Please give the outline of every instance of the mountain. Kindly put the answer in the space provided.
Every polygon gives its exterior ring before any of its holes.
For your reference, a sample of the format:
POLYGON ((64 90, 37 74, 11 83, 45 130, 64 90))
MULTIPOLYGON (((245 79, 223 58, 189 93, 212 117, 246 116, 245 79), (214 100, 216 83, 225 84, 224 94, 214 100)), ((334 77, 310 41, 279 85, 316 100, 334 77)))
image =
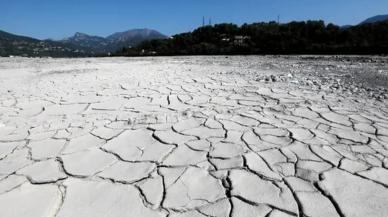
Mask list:
POLYGON ((72 36, 59 41, 60 42, 62 43, 80 47, 95 53, 107 53, 111 50, 110 47, 110 42, 104 38, 102 37, 96 36, 92 36, 82 33, 77 32, 72 36))
POLYGON ((21 36, 13 34, 0 30, 0 56, 26 56, 41 57, 45 56, 56 57, 72 57, 87 56, 91 54, 89 52, 78 47, 69 45, 54 41, 48 40, 41 40, 29 37, 21 36))
POLYGON ((84 48, 91 51, 95 53, 103 53, 114 52, 124 47, 130 47, 139 45, 141 42, 154 39, 160 39, 167 38, 166 36, 155 30, 147 29, 134 29, 122 32, 115 33, 105 38, 97 36, 92 36, 82 33, 77 33, 73 36, 62 40, 59 42, 63 43, 84 48))
POLYGON ((106 38, 108 40, 116 44, 124 44, 128 46, 134 46, 138 45, 142 42, 148 40, 159 39, 163 39, 167 38, 166 36, 155 30, 149 29, 134 29, 123 32, 118 32, 111 35, 106 38))
POLYGON ((47 40, 41 40, 29 37, 21 36, 9 33, 4 31, 0 31, 0 56, 28 56, 39 57, 43 56, 60 57, 70 57, 89 56, 99 54, 106 54, 110 52, 114 52, 126 46, 126 48, 139 45, 143 41, 155 39, 162 39, 167 37, 155 30, 147 29, 134 29, 123 32, 115 33, 107 37, 92 36, 78 32, 72 36, 59 41, 47 40))
POLYGON ((376 16, 369 18, 364 21, 359 24, 361 25, 363 24, 374 23, 388 20, 388 15, 379 15, 377 16, 376 16))

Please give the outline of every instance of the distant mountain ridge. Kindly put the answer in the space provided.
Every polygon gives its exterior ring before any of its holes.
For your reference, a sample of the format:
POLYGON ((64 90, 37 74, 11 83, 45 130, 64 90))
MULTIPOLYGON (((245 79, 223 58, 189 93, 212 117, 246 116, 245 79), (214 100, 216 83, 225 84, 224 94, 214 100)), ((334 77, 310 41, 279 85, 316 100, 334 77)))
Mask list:
POLYGON ((84 50, 79 47, 72 45, 65 44, 58 42, 50 40, 41 40, 29 37, 16 35, 0 30, 0 56, 29 56, 40 57, 44 56, 59 57, 68 57, 89 56, 92 54, 85 50, 84 50))
POLYGON ((0 30, 0 56, 17 56, 40 57, 48 56, 55 57, 73 57, 92 56, 100 54, 105 55, 109 53, 113 53, 122 48, 136 46, 147 40, 168 38, 166 36, 155 30, 149 29, 132 29, 127 31, 115 33, 107 37, 93 36, 84 33, 76 32, 73 36, 56 41, 52 40, 41 40, 30 37, 22 36, 17 35, 0 30))
POLYGON ((143 42, 148 40, 159 39, 164 39, 168 37, 159 32, 155 30, 149 29, 132 29, 127 31, 115 33, 104 38, 105 37, 87 35, 87 34, 77 32, 73 36, 59 41, 59 42, 76 46, 89 50, 95 53, 103 53, 114 52, 121 48, 128 47, 136 46, 143 42))
POLYGON ((155 30, 151 29, 145 29, 132 29, 127 31, 121 32, 117 32, 105 38, 112 41, 125 41, 130 40, 137 37, 148 38, 146 39, 150 38, 154 39, 155 38, 166 38, 166 36, 155 30))
POLYGON ((359 24, 359 25, 378 22, 384 21, 387 21, 388 19, 388 14, 386 15, 378 15, 367 19, 359 24))
POLYGON ((59 41, 59 42, 70 45, 81 47, 92 52, 97 53, 106 53, 110 51, 109 47, 109 43, 105 38, 97 36, 93 36, 78 32, 72 36, 59 41))

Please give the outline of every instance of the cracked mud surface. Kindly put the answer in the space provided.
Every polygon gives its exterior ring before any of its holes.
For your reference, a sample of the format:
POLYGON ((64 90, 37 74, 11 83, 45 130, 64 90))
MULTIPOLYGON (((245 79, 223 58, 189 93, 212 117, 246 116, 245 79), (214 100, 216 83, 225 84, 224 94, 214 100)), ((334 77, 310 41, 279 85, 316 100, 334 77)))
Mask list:
MULTIPOLYGON (((262 67, 269 61, 281 68, 288 66, 275 58, 259 57, 178 57, 174 58, 144 58, 58 59, 0 59, 0 217, 34 217, 140 216, 149 217, 216 217, 301 216, 306 217, 325 216, 388 216, 388 101, 382 97, 377 99, 360 94, 349 94, 323 84, 319 87, 286 80, 271 82, 251 77, 274 76, 289 72, 262 67)), ((315 75, 303 75, 313 81, 315 75)), ((291 78, 300 76, 296 72, 291 78)))

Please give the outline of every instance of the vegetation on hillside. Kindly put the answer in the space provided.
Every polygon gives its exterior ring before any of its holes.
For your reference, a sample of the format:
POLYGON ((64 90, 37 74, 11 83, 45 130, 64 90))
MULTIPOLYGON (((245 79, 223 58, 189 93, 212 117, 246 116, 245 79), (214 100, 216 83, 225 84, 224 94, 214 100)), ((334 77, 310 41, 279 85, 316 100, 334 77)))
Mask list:
POLYGON ((15 35, 0 30, 0 57, 16 56, 33 57, 80 57, 91 56, 92 54, 75 46, 67 45, 57 42, 49 40, 40 40, 28 37, 15 35))
POLYGON ((175 35, 168 39, 154 40, 144 42, 138 46, 133 48, 124 48, 117 52, 116 55, 123 56, 154 55, 223 55, 246 54, 388 54, 388 21, 366 24, 343 28, 333 24, 326 25, 323 21, 307 21, 305 22, 292 22, 285 24, 279 24, 275 22, 246 24, 239 26, 232 24, 220 24, 212 26, 205 26, 197 29, 192 32, 175 35))

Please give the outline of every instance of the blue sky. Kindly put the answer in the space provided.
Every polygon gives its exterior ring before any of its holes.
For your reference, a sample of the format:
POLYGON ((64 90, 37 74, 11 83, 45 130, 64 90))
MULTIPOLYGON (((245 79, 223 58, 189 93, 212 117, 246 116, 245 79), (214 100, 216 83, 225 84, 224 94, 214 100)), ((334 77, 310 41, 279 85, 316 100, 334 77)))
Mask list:
POLYGON ((158 30, 167 35, 190 31, 201 25, 203 16, 211 18, 213 23, 232 22, 238 24, 275 20, 279 14, 282 22, 294 20, 320 19, 341 25, 350 24, 356 24, 371 16, 382 14, 388 14, 388 0, 0 0, 0 29, 17 34, 25 35, 42 39, 48 38, 59 39, 73 34, 78 31, 93 35, 106 36, 114 32, 127 30, 133 28, 152 28, 158 30))

